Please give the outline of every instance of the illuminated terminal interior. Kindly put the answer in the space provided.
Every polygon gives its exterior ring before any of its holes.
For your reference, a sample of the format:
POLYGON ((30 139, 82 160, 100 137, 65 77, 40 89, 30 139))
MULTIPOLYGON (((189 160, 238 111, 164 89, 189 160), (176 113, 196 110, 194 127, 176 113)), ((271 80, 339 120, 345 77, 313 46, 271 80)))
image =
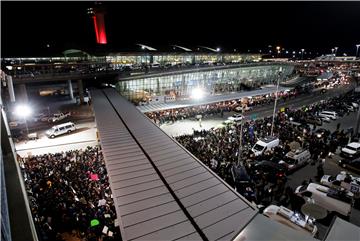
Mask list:
POLYGON ((63 52, 63 56, 53 57, 12 58, 2 58, 2 67, 6 67, 10 74, 22 73, 25 70, 32 71, 37 71, 44 73, 49 68, 62 68, 66 69, 70 67, 77 68, 82 64, 96 64, 108 67, 112 69, 118 69, 123 66, 140 66, 153 64, 168 65, 189 65, 200 64, 223 63, 244 63, 259 62, 262 58, 260 54, 220 53, 203 53, 199 52, 183 53, 166 53, 160 52, 140 53, 136 52, 130 53, 112 53, 100 56, 93 56, 80 50, 68 50, 63 52))
POLYGON ((264 65, 252 67, 244 67, 228 69, 224 69, 186 73, 154 77, 141 78, 129 80, 123 80, 118 82, 116 87, 121 94, 134 103, 145 102, 161 96, 164 96, 177 98, 190 96, 194 88, 200 88, 207 94, 214 94, 238 91, 244 90, 244 88, 254 88, 269 84, 274 84, 279 76, 280 69, 281 71, 281 80, 284 80, 290 77, 294 71, 294 65, 277 65, 264 65))

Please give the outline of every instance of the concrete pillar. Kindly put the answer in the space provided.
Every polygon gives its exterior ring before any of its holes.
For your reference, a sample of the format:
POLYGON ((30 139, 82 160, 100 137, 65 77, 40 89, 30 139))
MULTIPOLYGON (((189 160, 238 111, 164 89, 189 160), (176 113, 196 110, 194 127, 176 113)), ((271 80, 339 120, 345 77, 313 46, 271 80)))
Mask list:
POLYGON ((19 86, 18 84, 17 91, 18 92, 17 94, 18 98, 17 96, 18 101, 25 103, 28 102, 28 97, 27 93, 26 86, 25 84, 20 84, 19 86))
POLYGON ((12 76, 8 75, 6 76, 8 88, 10 99, 11 102, 15 102, 15 96, 13 83, 12 78, 12 76))
POLYGON ((74 98, 73 90, 72 86, 72 82, 73 81, 69 80, 68 81, 69 92, 71 100, 75 99, 74 98))
POLYGON ((82 105, 84 102, 84 94, 83 83, 81 79, 80 78, 77 82, 78 89, 80 102, 82 105))

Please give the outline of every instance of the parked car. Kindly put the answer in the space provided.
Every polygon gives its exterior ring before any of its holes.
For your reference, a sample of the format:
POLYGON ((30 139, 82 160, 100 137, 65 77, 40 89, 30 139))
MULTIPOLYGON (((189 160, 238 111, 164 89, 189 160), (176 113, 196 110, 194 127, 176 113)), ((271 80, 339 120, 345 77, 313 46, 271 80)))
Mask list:
POLYGON ((234 121, 237 122, 235 121, 240 121, 244 118, 243 115, 239 114, 235 114, 232 116, 228 117, 228 120, 234 121))
POLYGON ((68 134, 76 130, 76 128, 75 124, 71 122, 69 122, 62 124, 53 126, 53 127, 45 132, 46 136, 47 136, 50 138, 54 138, 60 135, 68 133, 66 134, 68 134))
POLYGON ((286 168, 283 166, 273 162, 269 161, 261 161, 257 163, 256 163, 252 166, 253 172, 257 174, 257 175, 261 174, 266 175, 269 181, 274 183, 279 178, 286 178, 286 168))
POLYGON ((40 121, 44 122, 48 121, 49 116, 47 114, 41 113, 40 114, 34 115, 31 119, 31 121, 36 122, 40 121))
POLYGON ((10 128, 19 127, 17 126, 21 125, 25 124, 25 121, 21 120, 14 120, 16 121, 12 121, 8 123, 10 128))
MULTIPOLYGON (((85 95, 84 96, 84 104, 88 104, 91 100, 91 98, 89 96, 85 95)), ((79 106, 81 103, 80 102, 80 98, 78 95, 76 98, 76 102, 79 106)))
POLYGON ((338 165, 342 167, 350 170, 360 174, 360 158, 356 158, 358 159, 352 159, 354 160, 348 159, 343 159, 338 161, 338 165))
POLYGON ((357 109, 352 105, 349 105, 345 103, 344 106, 348 111, 353 112, 357 109))
POLYGON ((256 156, 262 155, 266 150, 270 150, 270 149, 275 147, 278 146, 280 141, 279 140, 277 137, 266 137, 268 138, 260 139, 258 140, 255 145, 254 145, 251 150, 255 155, 256 156))
POLYGON ((316 204, 326 209, 330 213, 339 214, 345 217, 349 217, 351 213, 352 207, 352 203, 353 193, 349 192, 344 189, 334 189, 321 185, 315 183, 311 183, 307 185, 302 185, 296 188, 295 193, 297 195, 304 198, 307 202, 311 202, 316 204))
POLYGON ((234 110, 236 112, 240 112, 241 114, 242 110, 245 112, 250 111, 254 108, 247 106, 246 106, 242 108, 241 106, 237 106, 234 110))
POLYGON ((360 177, 356 177, 344 171, 341 171, 338 175, 332 176, 334 175, 324 175, 321 179, 321 184, 329 187, 340 186, 354 193, 355 194, 360 194, 360 177))
POLYGON ((263 210, 263 214, 269 218, 280 223, 284 224, 289 227, 295 230, 302 231, 309 233, 309 235, 314 236, 317 234, 318 230, 317 226, 314 223, 315 220, 311 219, 312 218, 306 219, 305 216, 301 213, 295 212, 282 206, 270 205, 263 210))
POLYGON ((349 143, 348 145, 341 149, 341 153, 339 154, 343 157, 350 158, 355 158, 359 156, 360 156, 360 143, 358 142, 351 142, 353 143, 349 143))
POLYGON ((334 111, 323 111, 319 113, 320 118, 321 117, 325 116, 323 117, 328 117, 333 120, 336 120, 338 118, 338 114, 334 111))
POLYGON ((293 151, 288 152, 283 160, 282 159, 279 163, 287 168, 287 172, 292 172, 308 164, 310 161, 311 154, 310 153, 308 150, 300 149, 299 150, 293 151))
POLYGON ((49 119, 48 117, 48 122, 52 122, 52 123, 60 121, 70 116, 72 114, 69 112, 67 113, 59 113, 53 114, 53 117, 52 115, 49 119))
POLYGON ((65 89, 57 89, 49 88, 51 89, 47 89, 39 90, 39 95, 42 96, 46 96, 61 95, 65 95, 66 93, 65 89))
POLYGON ((332 120, 328 117, 324 116, 318 116, 323 122, 330 123, 331 121, 332 120))
POLYGON ((321 118, 317 117, 310 116, 306 118, 305 117, 305 121, 309 124, 311 124, 321 126, 323 121, 321 118))

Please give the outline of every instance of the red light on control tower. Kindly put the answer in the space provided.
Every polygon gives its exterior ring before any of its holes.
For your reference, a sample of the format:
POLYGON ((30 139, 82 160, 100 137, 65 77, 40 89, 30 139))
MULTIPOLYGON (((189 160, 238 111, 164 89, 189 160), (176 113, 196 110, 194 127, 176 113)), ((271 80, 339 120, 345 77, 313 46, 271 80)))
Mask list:
POLYGON ((94 27, 96 36, 97 43, 100 44, 107 44, 107 41, 105 29, 105 23, 104 16, 105 12, 104 8, 100 5, 98 5, 93 8, 89 8, 88 10, 88 14, 92 17, 94 23, 94 27))

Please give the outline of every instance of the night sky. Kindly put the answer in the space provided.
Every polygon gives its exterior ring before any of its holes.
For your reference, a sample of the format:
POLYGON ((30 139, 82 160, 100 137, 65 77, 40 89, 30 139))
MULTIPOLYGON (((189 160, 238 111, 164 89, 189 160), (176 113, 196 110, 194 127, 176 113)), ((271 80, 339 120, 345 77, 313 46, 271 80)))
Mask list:
POLYGON ((332 47, 339 46, 338 55, 345 52, 349 55, 355 55, 355 44, 360 44, 360 2, 211 2, 122 2, 102 2, 107 10, 105 20, 108 43, 105 47, 97 45, 92 20, 87 14, 87 8, 93 6, 95 2, 1 2, 1 57, 20 56, 44 56, 55 55, 60 56, 62 51, 72 48, 81 49, 92 53, 124 51, 142 51, 134 44, 139 43, 146 44, 164 51, 170 50, 169 45, 176 44, 191 48, 201 45, 214 48, 219 47, 224 51, 229 52, 235 49, 241 52, 255 52, 268 50, 268 45, 279 46, 292 50, 304 48, 309 51, 324 53, 330 53, 332 47))

